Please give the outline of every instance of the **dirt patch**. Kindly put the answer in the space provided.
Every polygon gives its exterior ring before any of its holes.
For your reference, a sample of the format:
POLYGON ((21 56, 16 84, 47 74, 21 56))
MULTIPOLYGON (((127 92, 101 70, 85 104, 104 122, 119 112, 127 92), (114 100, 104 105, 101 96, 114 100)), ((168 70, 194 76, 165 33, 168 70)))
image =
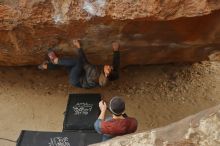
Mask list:
MULTIPOLYGON (((19 134, 22 129, 31 130, 54 131, 62 131, 63 115, 69 93, 102 93, 107 102, 112 96, 119 95, 125 98, 126 102, 126 108, 127 114, 137 118, 139 123, 138 131, 148 130, 149 129, 166 125, 173 122, 212 106, 216 105, 220 103, 220 62, 203 62, 190 65, 182 65, 172 64, 166 65, 134 66, 122 69, 120 80, 113 82, 106 87, 101 89, 99 88, 86 90, 72 87, 68 84, 68 76, 66 70, 39 71, 34 67, 0 68, 0 108, 0 137, 16 140, 19 134)), ((1 146, 11 146, 15 144, 0 140, 1 146)))

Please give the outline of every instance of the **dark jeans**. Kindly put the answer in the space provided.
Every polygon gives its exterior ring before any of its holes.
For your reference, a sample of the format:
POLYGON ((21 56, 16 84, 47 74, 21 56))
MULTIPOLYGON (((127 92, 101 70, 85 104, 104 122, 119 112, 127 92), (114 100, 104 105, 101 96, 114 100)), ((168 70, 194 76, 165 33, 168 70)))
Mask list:
POLYGON ((58 64, 54 64, 50 63, 48 65, 48 69, 50 69, 62 66, 66 67, 69 71, 70 72, 69 75, 69 80, 70 84, 72 84, 74 86, 78 87, 82 87, 80 82, 80 78, 82 77, 84 73, 84 69, 83 68, 84 64, 89 63, 84 53, 82 48, 79 48, 78 51, 78 57, 74 58, 59 58, 58 64))
POLYGON ((75 58, 59 58, 58 64, 54 64, 50 63, 48 65, 48 69, 53 69, 63 66, 68 69, 69 73, 69 80, 70 84, 77 87, 81 87, 80 80, 81 77, 83 73, 83 67, 84 63, 82 59, 79 57, 75 58))
POLYGON ((83 73, 83 61, 79 58, 74 59, 72 58, 59 58, 58 65, 68 67, 66 68, 70 71, 69 74, 69 80, 70 84, 71 84, 77 87, 81 87, 80 80, 81 77, 83 73))

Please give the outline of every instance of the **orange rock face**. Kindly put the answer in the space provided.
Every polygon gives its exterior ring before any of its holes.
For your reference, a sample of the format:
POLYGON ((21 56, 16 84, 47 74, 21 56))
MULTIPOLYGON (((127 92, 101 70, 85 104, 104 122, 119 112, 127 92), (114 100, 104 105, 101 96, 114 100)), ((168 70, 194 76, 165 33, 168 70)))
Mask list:
POLYGON ((115 40, 119 40, 121 44, 122 60, 122 65, 139 64, 149 64, 179 62, 193 62, 207 60, 211 55, 211 59, 219 59, 212 53, 219 54, 220 48, 220 1, 216 0, 181 0, 164 0, 162 1, 154 0, 62 0, 0 0, 0 66, 34 65, 40 63, 45 59, 45 55, 48 48, 54 47, 60 55, 73 55, 73 49, 69 46, 71 39, 81 39, 86 53, 90 61, 94 63, 110 63, 112 55, 111 42, 115 40))

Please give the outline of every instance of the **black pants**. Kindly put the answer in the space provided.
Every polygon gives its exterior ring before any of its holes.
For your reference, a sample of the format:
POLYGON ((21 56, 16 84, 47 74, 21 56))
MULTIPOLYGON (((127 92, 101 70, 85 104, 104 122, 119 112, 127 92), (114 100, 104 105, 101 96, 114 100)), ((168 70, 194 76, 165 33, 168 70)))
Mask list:
POLYGON ((69 75, 69 81, 71 85, 78 87, 82 87, 80 82, 80 78, 84 75, 84 70, 83 68, 84 64, 89 63, 84 53, 82 48, 81 48, 79 49, 78 50, 78 57, 74 58, 59 58, 58 64, 54 64, 50 63, 48 65, 48 69, 52 68, 56 68, 57 67, 62 66, 66 67, 69 71, 70 72, 69 75))
POLYGON ((60 58, 58 62, 59 67, 60 66, 64 66, 68 68, 67 69, 71 72, 69 72, 69 80, 70 84, 77 87, 81 87, 80 80, 80 79, 84 72, 83 71, 83 66, 84 64, 81 58, 60 58))

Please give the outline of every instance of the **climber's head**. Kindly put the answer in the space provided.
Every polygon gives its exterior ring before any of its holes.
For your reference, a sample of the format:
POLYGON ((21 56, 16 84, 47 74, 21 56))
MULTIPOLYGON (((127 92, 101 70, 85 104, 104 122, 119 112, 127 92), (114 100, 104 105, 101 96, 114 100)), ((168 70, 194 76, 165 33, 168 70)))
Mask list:
POLYGON ((107 77, 108 77, 111 73, 113 69, 113 66, 109 65, 104 65, 104 69, 103 70, 106 78, 107 77))

